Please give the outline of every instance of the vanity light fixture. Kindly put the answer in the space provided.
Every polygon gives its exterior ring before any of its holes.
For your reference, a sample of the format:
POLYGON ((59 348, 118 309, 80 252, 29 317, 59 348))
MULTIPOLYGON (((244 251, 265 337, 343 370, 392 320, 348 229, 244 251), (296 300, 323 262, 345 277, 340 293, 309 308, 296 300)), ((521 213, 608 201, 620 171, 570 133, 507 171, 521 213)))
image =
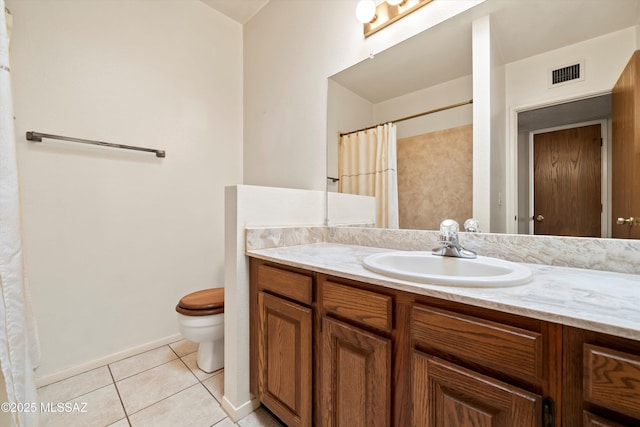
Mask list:
POLYGON ((356 7, 356 16, 359 21, 364 24, 372 22, 376 20, 376 5, 374 0, 360 0, 356 7))
POLYGON ((356 7, 356 15, 359 21, 363 23, 364 27, 364 34, 365 38, 407 15, 421 7, 426 5, 434 0, 389 0, 382 2, 376 6, 374 0, 360 0, 356 7))

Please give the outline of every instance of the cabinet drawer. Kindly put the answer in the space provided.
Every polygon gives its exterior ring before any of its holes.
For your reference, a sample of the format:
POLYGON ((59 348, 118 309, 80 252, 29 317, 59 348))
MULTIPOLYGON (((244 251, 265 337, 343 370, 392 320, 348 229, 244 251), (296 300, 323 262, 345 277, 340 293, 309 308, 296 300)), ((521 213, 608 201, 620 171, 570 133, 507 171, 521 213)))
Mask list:
POLYGON ((384 331, 390 332, 392 328, 392 297, 328 281, 324 281, 321 288, 322 308, 328 312, 336 314, 346 319, 384 331))
POLYGON ((587 401, 635 418, 640 418, 640 356, 588 344, 584 344, 583 350, 584 360, 584 397, 587 401))
POLYGON ((312 296, 313 292, 313 277, 261 264, 258 267, 258 290, 265 290, 278 295, 289 298, 310 306, 313 300, 312 296))
POLYGON ((583 427, 624 427, 624 426, 615 422, 594 415, 584 410, 583 415, 583 427))
POLYGON ((412 312, 412 337, 415 343, 447 353, 456 357, 530 381, 535 381, 543 376, 543 339, 542 334, 490 321, 436 308, 414 305, 412 312))

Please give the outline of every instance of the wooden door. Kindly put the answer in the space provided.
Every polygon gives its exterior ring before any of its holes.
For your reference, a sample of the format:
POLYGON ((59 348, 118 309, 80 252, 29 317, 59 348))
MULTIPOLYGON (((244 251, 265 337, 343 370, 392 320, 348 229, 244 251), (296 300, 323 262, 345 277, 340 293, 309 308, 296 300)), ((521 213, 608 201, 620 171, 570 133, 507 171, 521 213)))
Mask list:
POLYGON ((413 355, 413 427, 540 427, 542 423, 542 400, 540 396, 425 354, 415 351, 413 355))
POLYGON ((601 237, 601 214, 602 210, 601 197, 601 170, 602 166, 601 145, 601 126, 597 124, 587 126, 537 134, 534 137, 534 234, 591 237, 601 237))
POLYGON ((635 118, 640 112, 640 62, 640 51, 636 51, 623 71, 614 87, 612 94, 612 237, 621 238, 640 238, 640 223, 634 220, 640 216, 640 122, 635 118), (617 223, 618 218, 622 218, 622 224, 617 223))
POLYGON ((258 292, 259 318, 259 354, 258 361, 260 400, 288 426, 312 426, 312 310, 263 292, 258 292))
POLYGON ((390 423, 391 391, 391 343, 389 339, 378 336, 353 326, 324 316, 323 320, 322 347, 321 422, 324 427, 388 427, 390 423))

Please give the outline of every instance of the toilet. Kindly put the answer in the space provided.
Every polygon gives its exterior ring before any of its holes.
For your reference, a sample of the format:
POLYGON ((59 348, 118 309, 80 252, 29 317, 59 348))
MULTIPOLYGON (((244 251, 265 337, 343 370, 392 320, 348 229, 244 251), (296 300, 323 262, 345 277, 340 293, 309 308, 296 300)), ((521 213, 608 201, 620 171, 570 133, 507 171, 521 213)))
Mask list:
POLYGON ((224 367, 224 288, 212 288, 191 293, 183 297, 176 306, 179 328, 183 338, 199 343, 197 358, 197 366, 208 374, 224 367))

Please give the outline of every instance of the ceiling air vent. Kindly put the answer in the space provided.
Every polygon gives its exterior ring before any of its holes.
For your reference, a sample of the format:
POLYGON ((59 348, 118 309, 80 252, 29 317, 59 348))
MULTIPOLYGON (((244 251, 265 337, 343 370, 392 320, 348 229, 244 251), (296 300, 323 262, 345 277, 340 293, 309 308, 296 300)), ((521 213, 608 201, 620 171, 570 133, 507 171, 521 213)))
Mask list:
POLYGON ((570 65, 555 69, 551 70, 550 75, 550 87, 560 85, 566 83, 579 81, 584 80, 584 61, 581 61, 570 65))

